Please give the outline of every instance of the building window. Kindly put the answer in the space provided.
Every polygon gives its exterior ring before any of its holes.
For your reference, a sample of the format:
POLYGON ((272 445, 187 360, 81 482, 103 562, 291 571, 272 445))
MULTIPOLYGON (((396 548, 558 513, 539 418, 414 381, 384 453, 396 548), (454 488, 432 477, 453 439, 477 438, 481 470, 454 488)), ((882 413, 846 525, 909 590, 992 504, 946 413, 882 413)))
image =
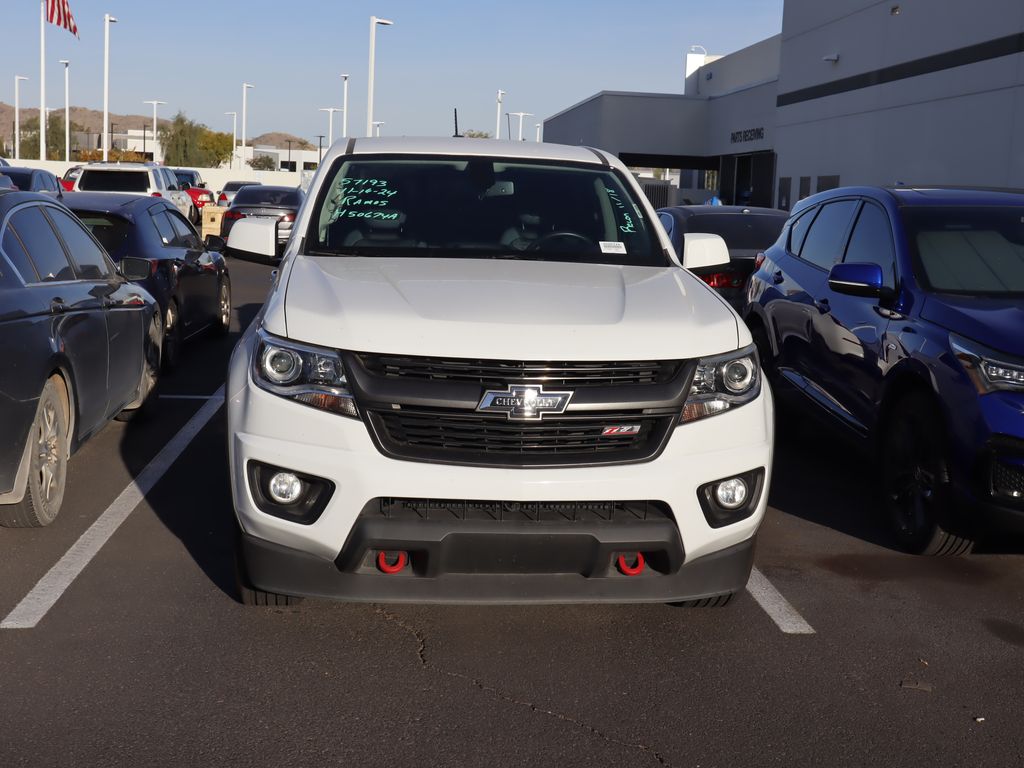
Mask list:
POLYGON ((799 195, 798 199, 802 200, 810 195, 811 177, 805 177, 801 176, 799 182, 799 195))
POLYGON ((779 179, 777 207, 782 210, 790 210, 792 206, 791 203, 791 177, 783 177, 779 179))
POLYGON ((837 175, 830 175, 826 176, 819 176, 817 180, 817 192, 821 192, 834 189, 840 186, 839 181, 840 177, 837 175))

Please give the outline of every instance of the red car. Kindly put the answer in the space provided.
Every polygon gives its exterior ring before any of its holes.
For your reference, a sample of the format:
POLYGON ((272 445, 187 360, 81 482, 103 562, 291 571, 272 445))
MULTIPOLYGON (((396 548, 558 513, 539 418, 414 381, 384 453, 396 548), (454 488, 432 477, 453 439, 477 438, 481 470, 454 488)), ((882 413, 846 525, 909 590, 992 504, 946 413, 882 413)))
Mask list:
POLYGON ((82 166, 74 166, 67 170, 63 177, 59 179, 61 185, 65 191, 74 191, 75 182, 82 171, 82 166))
POLYGON ((212 193, 208 190, 198 171, 190 169, 174 168, 172 170, 178 180, 179 186, 188 193, 191 198, 196 211, 196 224, 201 218, 201 209, 208 204, 215 204, 212 193))

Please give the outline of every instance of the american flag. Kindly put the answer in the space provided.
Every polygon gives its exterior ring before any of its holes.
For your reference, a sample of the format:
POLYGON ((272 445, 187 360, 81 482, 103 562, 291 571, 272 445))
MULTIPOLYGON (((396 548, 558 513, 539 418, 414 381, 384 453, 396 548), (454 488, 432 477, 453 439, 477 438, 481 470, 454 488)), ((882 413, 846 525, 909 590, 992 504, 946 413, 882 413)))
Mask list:
POLYGON ((46 0, 47 4, 47 20, 51 23, 66 29, 77 37, 79 36, 77 25, 69 7, 68 0, 46 0))

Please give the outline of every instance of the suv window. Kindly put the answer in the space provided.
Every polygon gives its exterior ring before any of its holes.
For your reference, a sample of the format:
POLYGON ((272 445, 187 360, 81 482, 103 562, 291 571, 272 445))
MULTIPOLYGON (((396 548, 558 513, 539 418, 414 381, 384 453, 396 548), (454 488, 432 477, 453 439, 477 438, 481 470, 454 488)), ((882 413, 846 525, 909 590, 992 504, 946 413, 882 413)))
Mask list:
POLYGON ((795 218, 790 228, 789 243, 789 249, 791 253, 799 256, 808 230, 817 210, 816 207, 805 211, 795 218))
POLYGON ((85 228, 73 217, 58 209, 52 208, 46 211, 64 242, 76 266, 80 278, 84 280, 111 280, 113 273, 102 250, 89 235, 85 228))
POLYGON ((163 168, 161 170, 168 189, 177 190, 178 188, 177 179, 169 169, 163 168))
POLYGON ((38 282, 38 277, 24 247, 12 228, 8 227, 4 233, 2 241, 2 250, 26 283, 38 282))
POLYGON ((64 250, 51 225, 43 213, 40 206, 33 206, 18 211, 12 215, 8 225, 14 229, 28 253, 31 260, 35 266, 40 281, 45 282, 66 281, 75 280, 74 271, 68 261, 64 250))
POLYGON ((112 170, 87 168, 83 170, 78 183, 79 189, 85 191, 95 191, 145 193, 149 191, 149 178, 147 172, 135 170, 112 170))
POLYGON ((887 214, 878 206, 869 202, 865 202, 853 230, 844 260, 853 263, 877 263, 882 269, 886 288, 895 288, 895 255, 890 223, 887 214))
POLYGON ((824 204, 815 218, 807 234, 800 252, 800 258, 826 270, 830 269, 842 257, 845 240, 851 219, 858 205, 857 200, 843 200, 837 202, 824 204))
MULTIPOLYGON (((544 261, 662 267, 670 266, 643 204, 625 178, 611 167, 536 159, 402 154, 338 158, 327 172, 310 218, 307 242, 312 253, 329 256, 382 256, 418 258, 510 258, 544 261)), ((244 197, 239 191, 235 205, 244 197)))

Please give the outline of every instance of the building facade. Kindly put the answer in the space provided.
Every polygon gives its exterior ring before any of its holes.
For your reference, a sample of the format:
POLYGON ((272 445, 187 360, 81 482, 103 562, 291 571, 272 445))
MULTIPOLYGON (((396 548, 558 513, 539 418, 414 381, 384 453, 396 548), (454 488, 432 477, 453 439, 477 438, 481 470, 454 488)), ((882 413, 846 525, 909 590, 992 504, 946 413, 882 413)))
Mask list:
POLYGON ((593 145, 613 152, 628 164, 683 169, 683 179, 711 178, 725 201, 786 208, 812 192, 850 184, 964 185, 1024 189, 1024 2, 1020 0, 829 0, 786 0, 781 34, 719 59, 687 53, 683 94, 602 92, 546 120, 544 126, 545 141, 593 145))

